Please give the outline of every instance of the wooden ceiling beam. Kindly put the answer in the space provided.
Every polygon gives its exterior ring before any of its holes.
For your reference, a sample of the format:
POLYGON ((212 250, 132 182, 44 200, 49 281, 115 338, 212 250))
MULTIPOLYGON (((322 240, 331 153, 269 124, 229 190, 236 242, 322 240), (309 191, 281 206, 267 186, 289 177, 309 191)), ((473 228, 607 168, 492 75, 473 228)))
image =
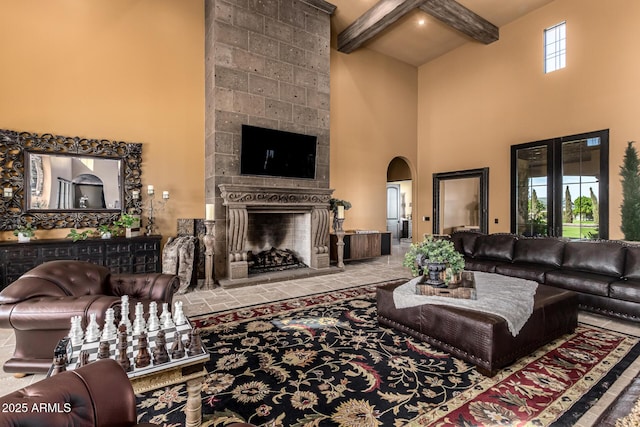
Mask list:
POLYGON ((335 12, 336 6, 324 0, 302 0, 303 2, 320 10, 330 15, 331 15, 335 12))
POLYGON ((453 0, 425 0, 419 7, 419 9, 457 30, 476 40, 485 44, 489 44, 499 39, 499 29, 494 25, 482 17, 453 0))
POLYGON ((338 51, 345 53, 350 53, 391 25, 409 12, 420 6, 426 0, 380 0, 338 35, 337 41, 338 45, 338 51))

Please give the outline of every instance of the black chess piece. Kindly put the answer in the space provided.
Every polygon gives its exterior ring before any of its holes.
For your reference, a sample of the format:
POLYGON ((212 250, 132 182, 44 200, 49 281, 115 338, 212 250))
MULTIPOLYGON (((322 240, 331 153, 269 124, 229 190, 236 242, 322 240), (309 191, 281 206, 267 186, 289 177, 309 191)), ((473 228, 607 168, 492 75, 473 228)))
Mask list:
POLYGON ((127 372, 132 371, 132 367, 127 353, 128 343, 127 336, 128 338, 127 332, 126 325, 120 325, 118 329, 118 340, 117 345, 118 355, 116 360, 123 368, 127 372))
POLYGON ((138 352, 135 358, 135 368, 142 368, 148 366, 150 363, 151 358, 150 354, 148 350, 148 341, 146 332, 142 331, 138 337, 138 352))
POLYGON ((79 366, 81 367, 87 365, 89 362, 89 352, 86 350, 82 350, 79 354, 79 366))
POLYGON ((166 338, 164 330, 159 330, 156 336, 155 343, 155 347, 153 353, 153 364, 156 365, 166 363, 169 361, 169 355, 166 348, 166 338))
POLYGON ((184 357, 185 356, 185 352, 184 345, 182 341, 181 335, 179 331, 175 331, 174 334, 174 341, 171 350, 171 355, 172 359, 179 359, 184 357))
POLYGON ((58 373, 66 371, 66 367, 67 361, 66 356, 62 355, 59 355, 54 359, 53 366, 52 370, 50 375, 52 376, 58 374, 58 373))
POLYGON ((110 343, 107 341, 101 341, 99 345, 97 357, 97 359, 105 359, 110 357, 110 343))
POLYGON ((187 355, 192 356, 200 354, 204 352, 202 346, 200 335, 200 330, 193 328, 189 333, 189 344, 187 348, 187 355))

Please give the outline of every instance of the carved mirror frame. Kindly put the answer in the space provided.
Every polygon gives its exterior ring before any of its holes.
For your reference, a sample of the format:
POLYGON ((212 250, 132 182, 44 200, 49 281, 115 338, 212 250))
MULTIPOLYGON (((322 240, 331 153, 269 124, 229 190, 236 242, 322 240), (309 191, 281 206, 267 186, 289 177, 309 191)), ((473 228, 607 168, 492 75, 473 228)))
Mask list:
POLYGON ((61 154, 114 158, 122 159, 123 165, 123 173, 120 185, 123 192, 123 205, 122 212, 141 214, 141 205, 139 199, 133 199, 132 190, 141 191, 141 164, 142 144, 117 141, 90 139, 79 137, 71 137, 48 134, 39 134, 0 129, 0 230, 12 230, 29 221, 36 228, 44 229, 97 227, 104 224, 108 224, 119 218, 121 211, 82 211, 72 210, 66 211, 58 210, 54 211, 28 210, 26 193, 29 189, 29 182, 26 182, 25 169, 26 153, 61 154), (11 189, 11 196, 5 198, 5 189, 11 189))

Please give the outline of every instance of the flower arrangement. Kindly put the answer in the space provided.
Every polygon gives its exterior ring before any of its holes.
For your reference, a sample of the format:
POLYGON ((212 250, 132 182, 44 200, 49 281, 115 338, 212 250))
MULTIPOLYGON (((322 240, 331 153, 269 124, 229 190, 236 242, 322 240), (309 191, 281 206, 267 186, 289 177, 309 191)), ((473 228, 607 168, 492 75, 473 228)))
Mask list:
POLYGON ((351 208, 352 204, 348 201, 334 198, 331 198, 329 202, 330 204, 330 211, 334 214, 332 215, 337 216, 338 206, 343 206, 345 211, 351 208))
POLYGON ((410 268, 415 277, 424 273, 424 268, 427 263, 445 263, 453 276, 462 272, 464 268, 464 258, 455 248, 452 242, 445 239, 435 238, 429 236, 421 242, 412 244, 404 257, 403 266, 410 268))

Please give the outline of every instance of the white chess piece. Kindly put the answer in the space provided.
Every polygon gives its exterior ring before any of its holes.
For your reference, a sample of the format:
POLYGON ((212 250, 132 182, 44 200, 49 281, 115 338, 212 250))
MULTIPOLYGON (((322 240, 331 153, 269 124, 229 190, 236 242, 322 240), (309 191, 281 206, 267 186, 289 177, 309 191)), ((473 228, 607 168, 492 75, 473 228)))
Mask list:
POLYGON ((163 329, 169 329, 175 327, 175 325, 173 321, 171 313, 169 310, 169 304, 167 303, 163 303, 163 310, 161 314, 160 319, 162 326, 163 329))
POLYGON ((105 322, 101 338, 102 341, 107 341, 116 338, 117 332, 117 328, 115 324, 115 316, 113 308, 108 308, 105 313, 105 322))
POLYGON ((138 302, 135 307, 135 317, 133 325, 133 334, 138 335, 146 331, 146 323, 144 319, 144 308, 142 303, 138 302))
POLYGON ((97 321, 96 317, 96 313, 90 313, 90 319, 89 323, 87 327, 85 338, 86 342, 93 342, 97 341, 100 337, 100 330, 97 321))
POLYGON ((81 345, 83 341, 84 335, 81 324, 81 316, 73 316, 71 319, 71 328, 69 332, 69 335, 73 346, 81 345))
POLYGON ((123 295, 121 298, 121 318, 120 325, 125 325, 127 329, 127 333, 130 334, 131 332, 131 322, 129 316, 129 299, 128 295, 123 295))
POLYGON ((178 301, 174 303, 174 307, 173 320, 176 326, 177 325, 182 325, 186 323, 187 321, 183 311, 183 305, 182 301, 178 301))
POLYGON ((149 317, 147 323, 147 330, 150 331, 154 331, 160 329, 160 321, 157 314, 157 304, 155 301, 151 301, 149 305, 149 317))

